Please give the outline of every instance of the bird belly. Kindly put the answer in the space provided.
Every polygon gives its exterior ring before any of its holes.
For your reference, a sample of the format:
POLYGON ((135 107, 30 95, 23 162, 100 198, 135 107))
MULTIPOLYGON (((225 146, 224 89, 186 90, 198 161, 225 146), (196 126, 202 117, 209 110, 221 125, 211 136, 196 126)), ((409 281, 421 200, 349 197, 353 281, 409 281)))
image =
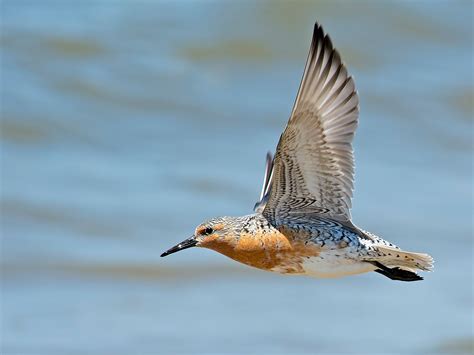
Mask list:
POLYGON ((354 256, 350 257, 340 250, 326 250, 328 251, 323 251, 317 256, 306 258, 303 259, 301 266, 304 271, 304 274, 310 276, 320 278, 334 278, 374 271, 376 267, 369 263, 354 258, 354 256))

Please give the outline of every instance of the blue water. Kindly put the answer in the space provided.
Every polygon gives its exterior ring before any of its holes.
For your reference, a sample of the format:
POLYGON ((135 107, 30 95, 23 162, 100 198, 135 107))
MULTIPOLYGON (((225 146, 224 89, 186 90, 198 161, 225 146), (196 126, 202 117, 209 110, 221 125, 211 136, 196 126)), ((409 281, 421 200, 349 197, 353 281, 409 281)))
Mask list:
POLYGON ((469 2, 244 2, 135 2, 129 1, 63 2, 3 1, 1 5, 1 233, 2 239, 1 354, 256 353, 363 353, 420 354, 473 352, 473 251, 473 170, 473 5, 469 2), (355 223, 407 249, 431 253, 436 261, 436 270, 419 283, 395 283, 376 274, 333 280, 287 277, 247 268, 209 250, 188 250, 163 259, 158 254, 192 234, 196 225, 211 216, 249 214, 258 196, 266 151, 274 149, 290 112, 302 72, 315 19, 324 25, 356 81, 361 100, 361 118, 355 141, 357 170, 353 214, 355 223))

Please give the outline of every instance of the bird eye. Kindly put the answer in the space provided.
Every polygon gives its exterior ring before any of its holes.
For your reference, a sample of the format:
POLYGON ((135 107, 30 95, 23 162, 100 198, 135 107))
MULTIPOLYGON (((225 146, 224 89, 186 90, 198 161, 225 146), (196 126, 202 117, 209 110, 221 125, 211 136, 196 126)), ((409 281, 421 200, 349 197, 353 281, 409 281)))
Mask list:
POLYGON ((214 231, 212 228, 208 227, 204 229, 203 234, 205 235, 209 235, 213 233, 214 231))

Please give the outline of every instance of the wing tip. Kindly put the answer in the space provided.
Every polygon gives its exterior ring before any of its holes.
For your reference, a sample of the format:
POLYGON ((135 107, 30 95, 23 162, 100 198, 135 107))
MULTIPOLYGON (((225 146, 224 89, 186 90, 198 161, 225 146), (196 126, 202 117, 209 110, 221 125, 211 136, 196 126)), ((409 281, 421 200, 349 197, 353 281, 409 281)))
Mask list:
POLYGON ((323 26, 321 25, 316 21, 315 22, 313 29, 313 36, 312 41, 313 47, 316 47, 319 42, 323 43, 326 48, 330 50, 334 49, 331 38, 330 38, 329 34, 325 33, 323 26))

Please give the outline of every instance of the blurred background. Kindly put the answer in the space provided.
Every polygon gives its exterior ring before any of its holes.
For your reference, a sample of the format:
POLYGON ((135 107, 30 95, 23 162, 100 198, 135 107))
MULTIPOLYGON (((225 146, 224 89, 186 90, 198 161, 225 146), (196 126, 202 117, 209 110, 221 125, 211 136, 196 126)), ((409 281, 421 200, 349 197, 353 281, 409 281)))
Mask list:
POLYGON ((473 351, 472 175, 473 133, 473 2, 317 1, 102 1, 52 2, 32 1, 1 1, 1 277, 1 354, 264 353, 387 353, 396 354, 469 353, 473 351), (266 151, 274 149, 294 103, 316 19, 326 28, 356 81, 361 101, 361 119, 355 142, 357 170, 353 214, 355 223, 409 250, 427 252, 436 258, 435 270, 418 283, 393 282, 375 273, 334 280, 288 277, 254 270, 208 250, 192 249, 161 259, 161 252, 192 234, 196 225, 213 216, 250 214, 260 191, 266 151))

